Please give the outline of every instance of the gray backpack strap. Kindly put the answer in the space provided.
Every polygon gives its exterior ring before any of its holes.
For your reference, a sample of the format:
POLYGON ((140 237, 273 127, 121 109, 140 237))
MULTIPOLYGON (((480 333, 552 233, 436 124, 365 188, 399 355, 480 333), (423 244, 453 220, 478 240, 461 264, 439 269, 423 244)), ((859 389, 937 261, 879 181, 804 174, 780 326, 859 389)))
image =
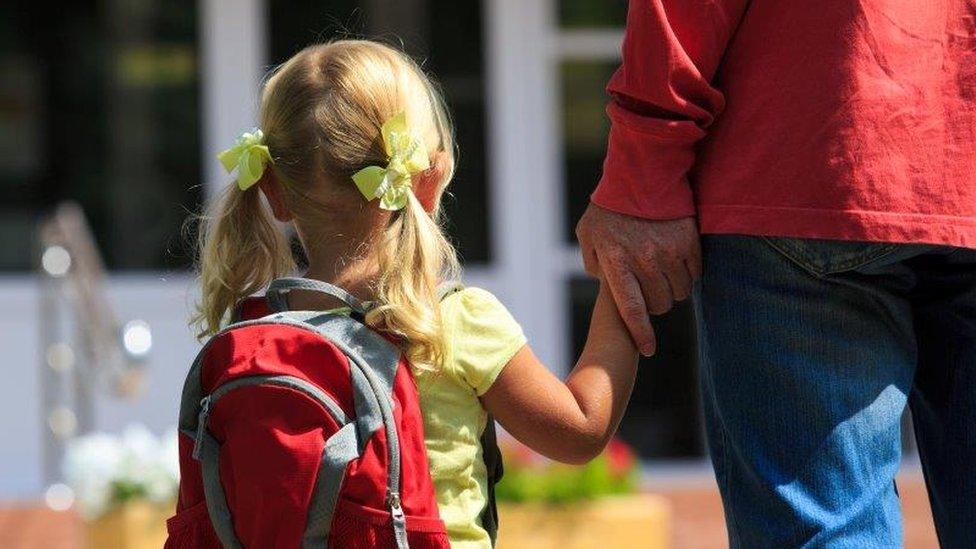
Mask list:
POLYGON ((488 414, 485 428, 479 440, 482 450, 482 456, 485 463, 487 475, 487 493, 486 504, 480 516, 482 522, 482 526, 489 535, 493 546, 496 544, 499 521, 496 496, 496 485, 503 476, 504 472, 502 456, 497 442, 495 420, 492 415, 488 414))
MULTIPOLYGON (((275 312, 288 311, 287 295, 290 291, 297 290, 313 291, 325 294, 335 298, 347 305, 355 312, 363 315, 370 309, 369 304, 360 300, 342 288, 326 282, 312 279, 293 277, 284 277, 272 281, 266 292, 266 297, 271 308, 275 312)), ((438 300, 441 301, 450 295, 465 288, 461 281, 448 281, 438 286, 437 291, 438 300)))
MULTIPOLYGON (((193 457, 200 460, 205 500, 209 515, 216 534, 225 548, 240 549, 242 546, 236 536, 232 519, 221 483, 219 471, 219 444, 207 431, 205 425, 201 425, 200 418, 205 417, 204 396, 201 386, 201 372, 202 360, 209 348, 210 342, 216 339, 216 334, 198 353, 188 373, 182 392, 179 419, 179 429, 185 434, 195 440, 193 457)), ((221 333, 231 328, 227 327, 221 333)))
POLYGON ((225 549, 241 549, 242 545, 237 538, 234 527, 233 519, 226 500, 225 493, 220 478, 219 462, 220 444, 206 431, 206 427, 202 425, 198 427, 202 432, 198 435, 202 442, 199 455, 201 463, 204 493, 208 512, 215 531, 225 549))
POLYGON ((275 312, 288 311, 287 295, 290 291, 297 290, 313 291, 331 296, 341 301, 355 312, 364 315, 368 309, 368 305, 342 288, 326 282, 311 279, 292 277, 287 277, 273 280, 265 294, 271 309, 275 312))
POLYGON ((443 283, 438 286, 437 291, 438 301, 442 301, 451 295, 464 289, 466 287, 459 281, 455 280, 453 281, 448 281, 443 283))
MULTIPOLYGON (((225 548, 240 549, 242 545, 236 535, 233 519, 221 481, 219 468, 221 445, 209 432, 206 424, 211 400, 235 385, 273 383, 277 376, 248 376, 227 382, 209 394, 204 394, 201 385, 201 363, 211 343, 220 335, 235 328, 249 325, 276 324, 288 325, 318 333, 317 327, 287 317, 283 314, 242 322, 228 327, 212 337, 199 352, 187 376, 182 395, 179 424, 180 431, 196 440, 193 457, 200 461, 203 485, 207 509, 216 534, 225 548)), ((324 451, 315 490, 317 495, 314 508, 310 510, 302 547, 323 547, 327 542, 336 500, 346 465, 358 455, 356 425, 345 418, 338 407, 323 403, 341 426, 339 431, 329 439, 324 451)), ((288 385, 282 379, 278 385, 288 385)))
POLYGON ((311 498, 305 531, 303 537, 302 549, 326 548, 330 537, 332 522, 340 491, 348 464, 359 456, 356 423, 348 423, 326 441, 317 479, 311 498))
MULTIPOLYGON (((304 320, 347 356, 350 365, 357 418, 358 436, 342 445, 364 444, 376 429, 385 429, 388 451, 387 507, 391 514, 394 537, 398 549, 409 549, 405 519, 400 499, 401 480, 399 440, 393 410, 393 385, 400 358, 400 350, 366 325, 343 315, 321 314, 304 320)), ((353 455, 350 446, 347 451, 334 450, 340 456, 353 455)), ((326 520, 323 516, 317 520, 326 520)))

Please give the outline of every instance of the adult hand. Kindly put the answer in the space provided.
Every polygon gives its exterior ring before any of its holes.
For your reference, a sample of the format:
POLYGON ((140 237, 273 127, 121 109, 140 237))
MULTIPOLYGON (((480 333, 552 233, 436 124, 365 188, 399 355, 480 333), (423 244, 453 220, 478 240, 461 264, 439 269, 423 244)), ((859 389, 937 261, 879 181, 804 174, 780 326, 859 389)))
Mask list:
POLYGON ((649 356, 656 351, 656 341, 649 315, 660 315, 670 310, 674 302, 686 299, 691 293, 693 282, 700 277, 701 267, 700 242, 695 218, 691 217, 671 220, 647 220, 606 210, 591 203, 577 225, 576 234, 581 247, 585 269, 591 275, 606 280, 618 309, 635 343, 642 354, 649 356))

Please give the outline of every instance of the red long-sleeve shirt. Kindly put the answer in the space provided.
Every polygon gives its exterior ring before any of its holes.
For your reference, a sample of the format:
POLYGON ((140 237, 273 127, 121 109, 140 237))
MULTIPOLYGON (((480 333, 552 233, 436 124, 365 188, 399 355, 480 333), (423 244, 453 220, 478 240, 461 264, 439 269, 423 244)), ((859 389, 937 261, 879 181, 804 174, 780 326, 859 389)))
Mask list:
POLYGON ((976 247, 976 3, 966 0, 631 0, 623 49, 623 64, 609 83, 611 130, 603 177, 591 199, 596 205, 642 218, 665 219, 697 215, 702 232, 896 242, 920 242, 976 247))

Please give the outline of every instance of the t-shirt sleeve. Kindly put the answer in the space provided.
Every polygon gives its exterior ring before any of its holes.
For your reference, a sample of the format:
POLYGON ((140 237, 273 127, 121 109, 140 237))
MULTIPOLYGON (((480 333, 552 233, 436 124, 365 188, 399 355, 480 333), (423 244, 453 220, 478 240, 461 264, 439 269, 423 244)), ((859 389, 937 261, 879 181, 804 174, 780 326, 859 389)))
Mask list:
POLYGON ((473 389, 479 397, 488 391, 504 367, 525 344, 526 340, 521 327, 501 302, 490 292, 477 288, 467 288, 443 300, 442 309, 442 319, 446 341, 445 367, 448 372, 473 389))
POLYGON ((712 0, 708 2, 693 2, 674 0, 641 0, 630 2, 622 51, 622 63, 607 85, 610 100, 607 111, 611 124, 602 178, 590 199, 594 204, 616 212, 648 219, 672 219, 695 215, 694 197, 687 175, 695 160, 695 146, 725 106, 725 97, 712 81, 730 40, 738 26, 748 3, 742 0, 712 0))

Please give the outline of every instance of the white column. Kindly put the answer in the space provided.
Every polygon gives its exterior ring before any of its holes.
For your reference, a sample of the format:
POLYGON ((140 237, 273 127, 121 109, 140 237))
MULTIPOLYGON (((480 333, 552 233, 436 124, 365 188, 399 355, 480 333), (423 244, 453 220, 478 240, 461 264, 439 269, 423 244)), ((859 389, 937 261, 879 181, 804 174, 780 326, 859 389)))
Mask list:
POLYGON ((538 355, 558 373, 564 373, 569 364, 570 328, 562 253, 561 223, 564 207, 562 184, 560 178, 558 120, 559 85, 553 54, 556 42, 555 12, 553 0, 490 0, 484 3, 487 41, 488 110, 491 189, 492 252, 499 281, 500 296, 520 321, 538 355))
POLYGON ((259 103, 259 85, 266 71, 266 6, 264 0, 200 0, 198 4, 200 12, 198 33, 199 37, 203 96, 203 174, 206 199, 211 197, 230 179, 214 157, 218 152, 230 146, 241 133, 254 127, 259 103))

